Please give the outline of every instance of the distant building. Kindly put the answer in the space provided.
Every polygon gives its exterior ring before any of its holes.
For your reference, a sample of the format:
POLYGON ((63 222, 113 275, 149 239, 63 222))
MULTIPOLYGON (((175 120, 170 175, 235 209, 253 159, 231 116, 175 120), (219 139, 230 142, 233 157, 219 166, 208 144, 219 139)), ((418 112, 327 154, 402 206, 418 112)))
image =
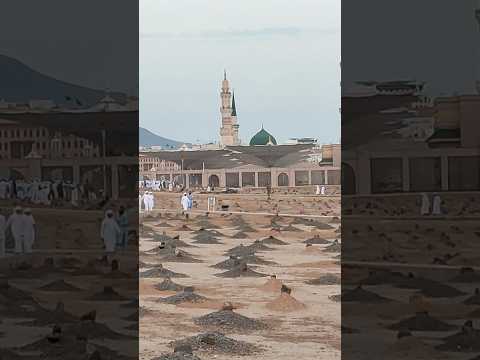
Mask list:
POLYGON ((467 95, 439 97, 434 100, 425 99, 419 90, 423 84, 419 85, 401 82, 389 82, 386 87, 379 83, 375 84, 375 88, 389 88, 386 92, 366 93, 362 98, 357 91, 356 96, 343 95, 342 100, 342 189, 343 195, 356 194, 412 193, 419 192, 464 191, 480 191, 480 134, 477 116, 480 112, 480 95, 467 95), (361 124, 368 124, 368 129, 363 132, 361 124), (397 90, 393 84, 399 85, 397 90))
POLYGON ((211 150, 185 151, 161 151, 157 153, 141 153, 140 177, 144 179, 167 179, 190 188, 201 187, 205 188, 209 185, 222 188, 266 187, 270 186, 274 188, 320 185, 340 186, 340 144, 317 146, 310 144, 301 145, 276 145, 274 149, 264 145, 242 146, 228 146, 221 149, 211 150))
POLYGON ((310 138, 306 137, 307 138, 291 138, 287 140, 286 144, 290 145, 305 144, 317 144, 317 139, 313 138, 310 138))
POLYGON ((197 151, 200 150, 218 150, 222 148, 222 146, 218 143, 208 143, 206 144, 193 144, 191 150, 197 151))
POLYGON ((58 131, 53 131, 47 127, 22 125, 22 123, 9 120, 2 120, 0 115, 0 159, 4 160, 17 159, 23 159, 29 156, 35 156, 47 159, 65 158, 100 157, 100 150, 99 145, 88 139, 70 134, 65 135, 58 131))
POLYGON ((251 138, 248 145, 241 145, 238 135, 239 128, 234 94, 230 92, 228 80, 224 72, 221 94, 222 103, 221 107, 222 125, 220 131, 220 143, 199 144, 190 146, 184 145, 176 151, 169 151, 163 150, 156 152, 150 150, 141 153, 140 179, 167 179, 190 188, 201 187, 205 188, 209 185, 222 188, 270 187, 290 187, 320 185, 340 186, 340 144, 318 146, 315 139, 297 139, 294 145, 278 145, 276 138, 263 127, 251 138))
POLYGON ((100 192, 114 199, 133 197, 136 191, 134 185, 138 176, 138 154, 136 129, 138 129, 138 112, 134 111, 39 111, 9 111, 0 111, 0 153, 2 166, 0 166, 0 178, 7 178, 29 181, 33 179, 50 180, 63 180, 78 184, 89 184, 100 196, 100 192))
POLYGON ((177 171, 181 169, 181 166, 174 162, 160 159, 160 158, 153 156, 148 155, 150 154, 140 154, 139 158, 139 162, 140 172, 144 173, 160 171, 162 172, 177 171))

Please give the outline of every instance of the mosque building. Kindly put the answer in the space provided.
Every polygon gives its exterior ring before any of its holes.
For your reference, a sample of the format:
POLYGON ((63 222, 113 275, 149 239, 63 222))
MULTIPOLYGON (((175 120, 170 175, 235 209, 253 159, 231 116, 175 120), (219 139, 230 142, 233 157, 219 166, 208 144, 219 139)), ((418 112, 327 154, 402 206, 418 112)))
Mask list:
POLYGON ((250 146, 267 146, 265 145, 272 146, 277 145, 277 142, 275 138, 267 131, 262 127, 262 129, 253 136, 250 141, 250 146))
POLYGON ((230 85, 225 71, 220 92, 221 105, 220 110, 221 120, 219 145, 190 148, 182 148, 176 151, 167 150, 140 152, 140 179, 160 180, 164 179, 191 188, 204 188, 208 185, 221 188, 272 187, 294 187, 322 185, 340 189, 340 144, 319 145, 314 141, 303 142, 299 141, 290 144, 280 145, 274 136, 263 127, 251 138, 248 144, 242 144, 239 137, 239 125, 234 92, 230 90, 230 85))
MULTIPOLYGON (((234 91, 230 92, 230 86, 225 70, 220 94, 221 100, 221 106, 220 110, 221 116, 220 141, 221 147, 230 146, 237 146, 242 144, 239 138, 239 124, 237 118, 237 114, 234 91)), ((250 146, 254 146, 277 145, 277 142, 274 136, 267 131, 262 126, 261 130, 256 133, 251 139, 249 143, 250 146)))

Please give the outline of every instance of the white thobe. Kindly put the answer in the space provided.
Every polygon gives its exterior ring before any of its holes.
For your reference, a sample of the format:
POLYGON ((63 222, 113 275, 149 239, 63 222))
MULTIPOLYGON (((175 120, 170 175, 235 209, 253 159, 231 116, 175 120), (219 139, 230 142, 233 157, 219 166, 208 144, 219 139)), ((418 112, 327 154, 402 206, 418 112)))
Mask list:
POLYGON ((147 212, 149 211, 149 199, 150 195, 149 194, 145 194, 143 197, 144 205, 146 213, 147 212))
POLYGON ((430 202, 428 197, 427 194, 422 194, 421 212, 421 215, 428 215, 430 212, 430 202))
POLYGON ((105 251, 110 253, 115 251, 115 246, 117 241, 117 237, 118 237, 121 231, 118 225, 114 219, 106 217, 102 222, 101 227, 101 236, 103 239, 105 247, 105 251))
POLYGON ((77 186, 74 186, 72 190, 72 193, 71 204, 76 207, 77 205, 78 207, 79 195, 79 190, 77 186))
POLYGON ((32 252, 32 248, 35 241, 35 221, 32 215, 24 215, 24 243, 25 253, 30 253, 32 252))
POLYGON ((181 204, 184 211, 188 211, 189 207, 189 200, 187 196, 183 196, 181 200, 181 204))
POLYGON ((432 213, 434 215, 441 215, 441 199, 439 195, 437 195, 433 198, 433 202, 432 213))
POLYGON ((152 211, 154 207, 154 195, 152 194, 150 194, 149 203, 149 210, 152 211))
POLYGON ((12 235, 14 239, 15 247, 15 253, 21 253, 25 251, 25 234, 24 230, 25 228, 24 223, 25 225, 25 220, 23 214, 19 214, 13 213, 9 218, 7 222, 7 228, 10 228, 12 235))

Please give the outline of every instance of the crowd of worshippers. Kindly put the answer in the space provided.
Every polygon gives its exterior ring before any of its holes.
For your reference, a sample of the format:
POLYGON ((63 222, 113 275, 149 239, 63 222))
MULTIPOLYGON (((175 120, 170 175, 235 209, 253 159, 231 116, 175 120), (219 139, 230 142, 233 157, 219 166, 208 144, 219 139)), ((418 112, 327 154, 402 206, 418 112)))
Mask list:
POLYGON ((176 182, 175 180, 171 181, 166 179, 162 177, 160 180, 140 180, 139 185, 140 189, 149 189, 155 191, 181 191, 185 187, 181 184, 176 182))
POLYGON ((12 180, 0 179, 0 200, 7 200, 9 199, 22 202, 49 206, 50 205, 57 205, 66 203, 70 203, 72 206, 77 207, 84 203, 96 201, 98 197, 96 193, 88 182, 81 184, 72 183, 71 181, 57 180, 49 180, 43 181, 36 179, 32 181, 18 180, 12 180))
POLYGON ((31 253, 36 237, 36 224, 31 209, 18 206, 14 208, 14 212, 7 217, 0 213, 0 257, 5 257, 7 236, 11 237, 13 241, 13 251, 17 254, 26 254, 31 253))

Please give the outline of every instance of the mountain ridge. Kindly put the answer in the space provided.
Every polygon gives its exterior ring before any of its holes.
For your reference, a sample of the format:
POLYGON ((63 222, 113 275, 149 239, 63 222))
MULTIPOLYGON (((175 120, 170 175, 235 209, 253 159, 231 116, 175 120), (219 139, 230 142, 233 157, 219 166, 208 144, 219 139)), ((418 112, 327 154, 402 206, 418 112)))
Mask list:
POLYGON ((177 149, 185 143, 178 141, 162 137, 143 127, 139 127, 139 145, 145 147, 156 146, 160 146, 167 149, 177 149))
MULTIPOLYGON (((60 80, 40 72, 36 70, 17 59, 1 54, 0 55, 0 90, 0 98, 7 102, 22 103, 27 103, 31 100, 51 100, 58 105, 67 105, 74 101, 77 106, 88 107, 92 106, 99 102, 105 95, 105 90, 94 89, 60 80)), ((121 103, 125 103, 127 98, 126 94, 119 92, 110 92, 109 95, 117 101, 121 103)))

